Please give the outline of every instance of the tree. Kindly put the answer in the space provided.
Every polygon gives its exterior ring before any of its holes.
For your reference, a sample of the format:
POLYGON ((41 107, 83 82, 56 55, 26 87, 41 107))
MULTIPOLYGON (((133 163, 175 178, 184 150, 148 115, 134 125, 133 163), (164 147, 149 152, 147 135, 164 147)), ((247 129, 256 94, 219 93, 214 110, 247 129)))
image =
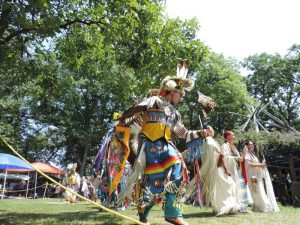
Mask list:
MULTIPOLYGON (((9 14, 1 14, 1 20, 6 22, 6 26, 1 23, 0 29, 4 30, 0 35, 1 59, 4 65, 0 69, 0 75, 4 82, 0 86, 2 101, 0 107, 0 122, 5 129, 0 130, 28 158, 33 160, 52 161, 59 163, 78 162, 81 175, 99 147, 102 138, 112 120, 112 114, 116 111, 122 112, 136 101, 135 96, 147 97, 149 88, 159 88, 161 79, 168 75, 175 75, 176 58, 180 57, 189 59, 191 65, 190 70, 196 80, 196 89, 216 99, 219 105, 208 121, 219 121, 212 124, 221 129, 228 125, 235 126, 234 122, 221 114, 230 111, 242 112, 247 95, 240 76, 233 69, 234 64, 221 57, 210 53, 208 49, 196 36, 199 26, 197 20, 166 19, 162 13, 161 1, 148 0, 138 1, 44 1, 38 1, 18 1, 15 5, 6 0, 1 6, 2 11, 9 10, 9 14), (228 91, 226 98, 221 93, 228 91)), ((182 107, 189 128, 195 128, 201 108, 193 105, 197 98, 196 90, 187 96, 187 102, 182 107)))
MULTIPOLYGON (((197 63, 202 60, 206 52, 206 47, 198 40, 194 39, 198 25, 195 20, 190 21, 168 20, 162 16, 160 4, 149 4, 153 1, 143 1, 133 6, 134 0, 125 4, 110 2, 103 4, 106 8, 104 21, 109 21, 109 25, 103 30, 97 23, 86 26, 76 23, 66 31, 51 39, 48 45, 43 42, 34 42, 34 50, 27 57, 33 63, 25 79, 20 81, 24 87, 20 98, 24 101, 17 109, 26 108, 25 112, 21 119, 26 124, 20 133, 23 137, 20 141, 20 146, 32 159, 45 161, 57 159, 65 163, 77 161, 80 167, 80 173, 83 174, 87 163, 94 156, 114 112, 124 110, 134 103, 134 95, 146 96, 150 88, 159 86, 160 78, 175 73, 176 57, 181 56, 186 56, 197 53, 193 59, 197 63)), ((25 58, 21 57, 19 63, 23 65, 25 58)))
MULTIPOLYGON (((135 31, 135 26, 140 27, 143 21, 138 20, 148 13, 148 21, 152 13, 161 10, 160 1, 128 1, 124 2, 106 1, 52 1, 44 0, 30 1, 23 0, 19 1, 1 1, 0 8, 0 59, 1 63, 0 76, 2 80, 1 87, 0 118, 1 128, 0 132, 6 136, 14 145, 17 149, 21 149, 24 155, 33 159, 43 158, 45 160, 53 159, 53 153, 65 148, 66 136, 59 136, 62 126, 56 127, 60 119, 45 121, 48 112, 56 114, 55 110, 59 109, 64 101, 60 99, 69 86, 70 95, 87 85, 88 76, 78 77, 86 72, 94 72, 94 68, 88 68, 92 63, 82 69, 80 65, 80 61, 76 61, 78 71, 70 71, 66 66, 66 62, 61 63, 53 47, 58 37, 67 37, 72 34, 74 25, 79 30, 91 26, 105 40, 104 44, 113 45, 118 36, 120 43, 133 35, 124 28, 135 31), (61 86, 61 84, 68 84, 69 81, 72 85, 61 86), (73 74, 78 75, 73 80, 73 74), (37 108, 44 110, 37 112, 37 108)), ((127 68, 122 68, 122 63, 118 64, 114 62, 107 65, 114 65, 105 71, 114 70, 114 74, 129 73, 127 68)), ((115 97, 107 94, 102 100, 112 109, 109 98, 115 97)), ((82 62, 93 60, 92 57, 84 59, 79 57, 82 62)), ((131 82, 130 78, 118 83, 131 82)), ((102 86, 103 90, 110 85, 106 83, 102 86)), ((91 96, 81 95, 87 99, 91 96)), ((117 103, 123 105, 122 100, 117 103)), ((93 49, 99 51, 99 47, 93 49)), ((120 85, 114 89, 120 89, 120 85)), ((74 103, 68 107, 74 107, 74 103)), ((79 130, 83 127, 75 127, 79 130)), ((73 94, 72 99, 76 100, 73 94)), ((124 78, 121 74, 119 78, 124 78)))
MULTIPOLYGON (((287 55, 283 57, 277 54, 273 55, 264 54, 251 56, 245 60, 244 65, 248 70, 252 71, 247 78, 247 86, 250 93, 264 105, 268 104, 267 110, 279 118, 286 121, 289 124, 293 126, 299 124, 299 103, 300 105, 299 96, 299 73, 300 69, 299 64, 299 46, 295 45, 289 50, 287 55)), ((268 118, 263 118, 263 122, 268 120, 268 118)))
MULTIPOLYGON (((58 67, 56 72, 57 76, 53 78, 55 85, 49 85, 49 77, 42 74, 39 78, 33 85, 35 87, 32 91, 30 97, 30 105, 32 118, 44 127, 55 131, 55 135, 61 137, 57 141, 57 145, 61 142, 61 149, 64 154, 62 159, 67 162, 72 162, 76 161, 79 165, 81 174, 83 174, 88 157, 94 156, 99 147, 101 137, 107 129, 108 122, 111 122, 112 113, 118 109, 126 102, 126 95, 130 94, 130 90, 124 91, 123 88, 131 88, 130 84, 135 82, 135 78, 128 68, 121 68, 107 57, 101 61, 98 59, 96 64, 87 57, 80 68, 68 69, 69 64, 65 61, 61 61, 63 64, 58 67), (123 95, 123 101, 117 100, 123 95), (44 81, 48 86, 44 86, 44 81)), ((87 56, 90 52, 86 52, 87 56)))

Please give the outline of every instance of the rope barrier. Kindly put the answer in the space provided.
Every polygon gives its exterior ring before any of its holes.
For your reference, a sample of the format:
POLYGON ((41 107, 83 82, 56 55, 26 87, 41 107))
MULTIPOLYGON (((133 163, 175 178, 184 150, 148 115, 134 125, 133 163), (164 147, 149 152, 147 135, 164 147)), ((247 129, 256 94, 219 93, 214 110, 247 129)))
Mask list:
POLYGON ((135 223, 136 224, 141 225, 145 225, 145 224, 139 221, 126 216, 116 212, 101 205, 91 200, 86 198, 61 184, 57 182, 53 179, 41 171, 33 165, 31 164, 23 157, 10 145, 7 142, 3 137, 1 134, 0 137, 4 143, 5 144, 7 145, 12 152, 29 165, 35 169, 38 173, 57 185, 59 186, 66 191, 68 191, 84 201, 88 202, 93 205, 107 212, 117 216, 123 219, 128 220, 135 223))
MULTIPOLYGON (((4 189, 5 193, 21 192, 26 192, 27 190, 26 189, 18 190, 12 190, 4 189)), ((41 187, 46 186, 46 183, 37 187, 35 188, 37 189, 41 187)), ((30 188, 32 189, 28 189, 28 191, 36 189, 34 188, 30 188)), ((0 189, 1 192, 3 189, 0 189)))

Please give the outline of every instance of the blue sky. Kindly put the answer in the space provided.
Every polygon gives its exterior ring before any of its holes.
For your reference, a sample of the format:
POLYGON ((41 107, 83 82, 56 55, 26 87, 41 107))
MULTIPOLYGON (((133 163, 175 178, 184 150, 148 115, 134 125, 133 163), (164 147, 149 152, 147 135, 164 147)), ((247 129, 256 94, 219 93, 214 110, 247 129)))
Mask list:
POLYGON ((166 0, 166 12, 169 17, 173 18, 178 16, 183 19, 189 19, 196 17, 200 24, 199 38, 215 52, 224 54, 225 57, 233 57, 240 60, 250 55, 257 54, 264 52, 271 54, 280 53, 278 54, 285 55, 290 47, 294 44, 300 44, 300 0, 166 0))

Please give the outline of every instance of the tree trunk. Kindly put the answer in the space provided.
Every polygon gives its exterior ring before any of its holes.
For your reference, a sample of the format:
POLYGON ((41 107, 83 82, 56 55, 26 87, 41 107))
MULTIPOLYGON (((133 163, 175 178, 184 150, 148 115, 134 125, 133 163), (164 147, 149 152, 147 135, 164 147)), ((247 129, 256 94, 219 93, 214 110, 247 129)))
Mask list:
POLYGON ((4 34, 7 29, 9 25, 9 21, 12 11, 13 5, 12 3, 8 3, 8 1, 5 1, 2 6, 2 10, 0 20, 0 37, 1 41, 2 41, 4 34))
MULTIPOLYGON (((87 154, 89 146, 88 141, 87 141, 83 149, 83 152, 80 164, 80 168, 79 173, 81 177, 84 175, 85 167, 86 166, 87 154)), ((87 140, 89 140, 88 138, 87 140)))

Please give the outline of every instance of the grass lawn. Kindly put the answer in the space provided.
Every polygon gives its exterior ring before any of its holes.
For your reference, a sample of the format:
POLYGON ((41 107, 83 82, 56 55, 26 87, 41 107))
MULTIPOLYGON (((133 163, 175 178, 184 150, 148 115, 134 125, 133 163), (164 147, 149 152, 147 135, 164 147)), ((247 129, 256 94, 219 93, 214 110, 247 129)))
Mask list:
MULTIPOLYGON (((81 224, 100 224, 113 225, 134 224, 131 222, 117 217, 106 212, 99 212, 99 209, 87 203, 82 202, 70 205, 66 204, 60 199, 48 199, 8 199, 0 200, 0 224, 53 224, 66 224, 70 225, 81 224)), ((186 220, 191 225, 205 224, 210 225, 219 225, 223 224, 238 225, 252 225, 277 224, 287 225, 285 224, 295 225, 300 224, 300 208, 286 207, 280 206, 281 211, 277 213, 261 213, 243 214, 229 215, 221 217, 215 217, 211 208, 205 208, 201 209, 190 205, 185 205, 183 214, 186 220)), ((163 212, 160 205, 153 208, 149 217, 150 221, 152 225, 167 224, 163 218, 163 212)), ((135 219, 138 219, 134 207, 130 207, 124 211, 119 212, 125 215, 135 219)))

